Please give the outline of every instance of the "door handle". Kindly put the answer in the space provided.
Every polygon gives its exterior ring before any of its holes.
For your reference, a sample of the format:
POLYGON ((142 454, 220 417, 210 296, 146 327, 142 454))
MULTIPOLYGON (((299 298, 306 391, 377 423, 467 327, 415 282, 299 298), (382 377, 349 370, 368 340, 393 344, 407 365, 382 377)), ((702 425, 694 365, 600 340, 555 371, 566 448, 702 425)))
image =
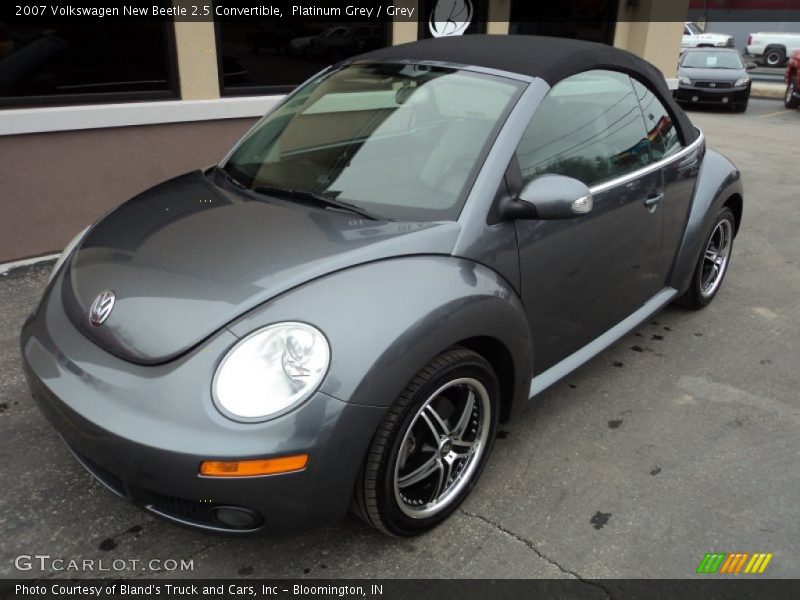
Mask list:
POLYGON ((647 196, 649 197, 644 200, 644 205, 649 208, 655 207, 663 200, 665 196, 663 192, 654 195, 647 196))

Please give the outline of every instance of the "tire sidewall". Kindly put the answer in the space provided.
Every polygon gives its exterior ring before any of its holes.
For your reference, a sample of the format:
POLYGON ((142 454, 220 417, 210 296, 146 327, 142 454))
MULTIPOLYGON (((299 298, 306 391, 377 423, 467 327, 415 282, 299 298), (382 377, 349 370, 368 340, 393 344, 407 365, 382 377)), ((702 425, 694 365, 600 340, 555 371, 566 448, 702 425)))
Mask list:
POLYGON ((403 536, 413 535, 427 530, 442 522, 454 512, 475 486, 481 475, 492 449, 497 430, 499 411, 499 384, 496 376, 488 363, 476 355, 473 359, 453 364, 445 368, 429 379, 417 390, 412 401, 406 409, 394 433, 389 449, 388 458, 378 473, 379 504, 383 507, 382 515, 384 524, 393 534, 403 536), (406 433, 418 411, 434 392, 449 381, 463 377, 475 378, 483 384, 487 391, 491 408, 490 423, 487 442, 475 471, 465 486, 446 508, 430 517, 414 519, 402 512, 397 503, 394 492, 394 471, 399 455, 399 450, 406 433))
POLYGON ((784 103, 785 107, 789 109, 796 108, 800 105, 800 101, 794 97, 795 87, 795 80, 794 82, 795 75, 792 75, 792 77, 787 85, 787 87, 784 98, 784 103))
POLYGON ((784 53, 779 49, 775 48, 771 48, 765 52, 765 63, 767 66, 776 67, 781 66, 784 59, 784 53), (773 56, 776 58, 775 62, 770 62, 770 57, 773 56))

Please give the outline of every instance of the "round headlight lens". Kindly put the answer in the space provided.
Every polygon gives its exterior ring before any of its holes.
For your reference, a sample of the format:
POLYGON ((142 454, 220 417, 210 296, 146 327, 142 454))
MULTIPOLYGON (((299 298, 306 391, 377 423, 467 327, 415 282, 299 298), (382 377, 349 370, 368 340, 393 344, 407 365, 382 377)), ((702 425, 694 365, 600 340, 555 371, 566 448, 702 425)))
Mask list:
POLYGON ((326 339, 320 331, 308 324, 296 322, 286 322, 268 326, 255 332, 242 340, 225 356, 216 373, 213 384, 213 397, 219 409, 229 418, 246 421, 263 419, 301 402, 309 397, 318 387, 327 370, 330 359, 330 349, 326 339))

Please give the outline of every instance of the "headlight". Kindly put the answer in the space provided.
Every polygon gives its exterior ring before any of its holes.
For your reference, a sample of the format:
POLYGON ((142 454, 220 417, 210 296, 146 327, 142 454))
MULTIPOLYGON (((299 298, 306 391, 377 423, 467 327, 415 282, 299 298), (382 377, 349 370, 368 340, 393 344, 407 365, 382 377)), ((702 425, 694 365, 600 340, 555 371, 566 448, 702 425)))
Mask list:
POLYGON ((677 79, 679 79, 679 83, 684 85, 691 86, 692 84, 691 80, 687 77, 685 76, 681 76, 677 79))
POLYGON ((298 404, 305 400, 317 389, 328 368, 330 357, 330 350, 327 340, 319 330, 307 324, 296 322, 286 322, 268 326, 248 336, 235 345, 224 358, 217 370, 212 386, 213 397, 218 408, 229 418, 242 421, 260 420, 298 404))
POLYGON ((739 79, 734 83, 734 87, 738 87, 747 85, 750 81, 750 77, 743 77, 739 79))
POLYGON ((72 239, 59 256, 50 274, 48 284, 52 280, 63 265, 74 249, 78 246, 89 229, 89 226, 79 233, 76 237, 72 239))

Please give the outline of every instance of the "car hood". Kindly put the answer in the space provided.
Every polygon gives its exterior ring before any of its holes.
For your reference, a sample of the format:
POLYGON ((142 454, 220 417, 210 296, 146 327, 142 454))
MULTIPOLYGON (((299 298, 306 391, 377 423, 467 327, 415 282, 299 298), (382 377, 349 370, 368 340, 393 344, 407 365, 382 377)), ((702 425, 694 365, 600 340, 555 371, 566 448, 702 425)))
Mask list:
POLYGON ((700 68, 696 68, 680 67, 677 75, 687 77, 693 80, 706 81, 715 81, 734 82, 740 78, 744 77, 747 73, 746 69, 700 68))
POLYGON ((460 227, 454 222, 421 223, 372 221, 347 212, 317 208, 281 200, 255 198, 215 185, 199 170, 167 181, 137 196, 103 218, 90 231, 72 257, 62 283, 62 301, 73 323, 89 338, 108 351, 124 359, 141 364, 159 364, 179 356, 245 312, 287 290, 329 273, 362 263, 408 254, 451 254, 460 227), (89 323, 89 312, 94 299, 105 290, 113 291, 117 300, 108 318, 99 327, 89 323))

